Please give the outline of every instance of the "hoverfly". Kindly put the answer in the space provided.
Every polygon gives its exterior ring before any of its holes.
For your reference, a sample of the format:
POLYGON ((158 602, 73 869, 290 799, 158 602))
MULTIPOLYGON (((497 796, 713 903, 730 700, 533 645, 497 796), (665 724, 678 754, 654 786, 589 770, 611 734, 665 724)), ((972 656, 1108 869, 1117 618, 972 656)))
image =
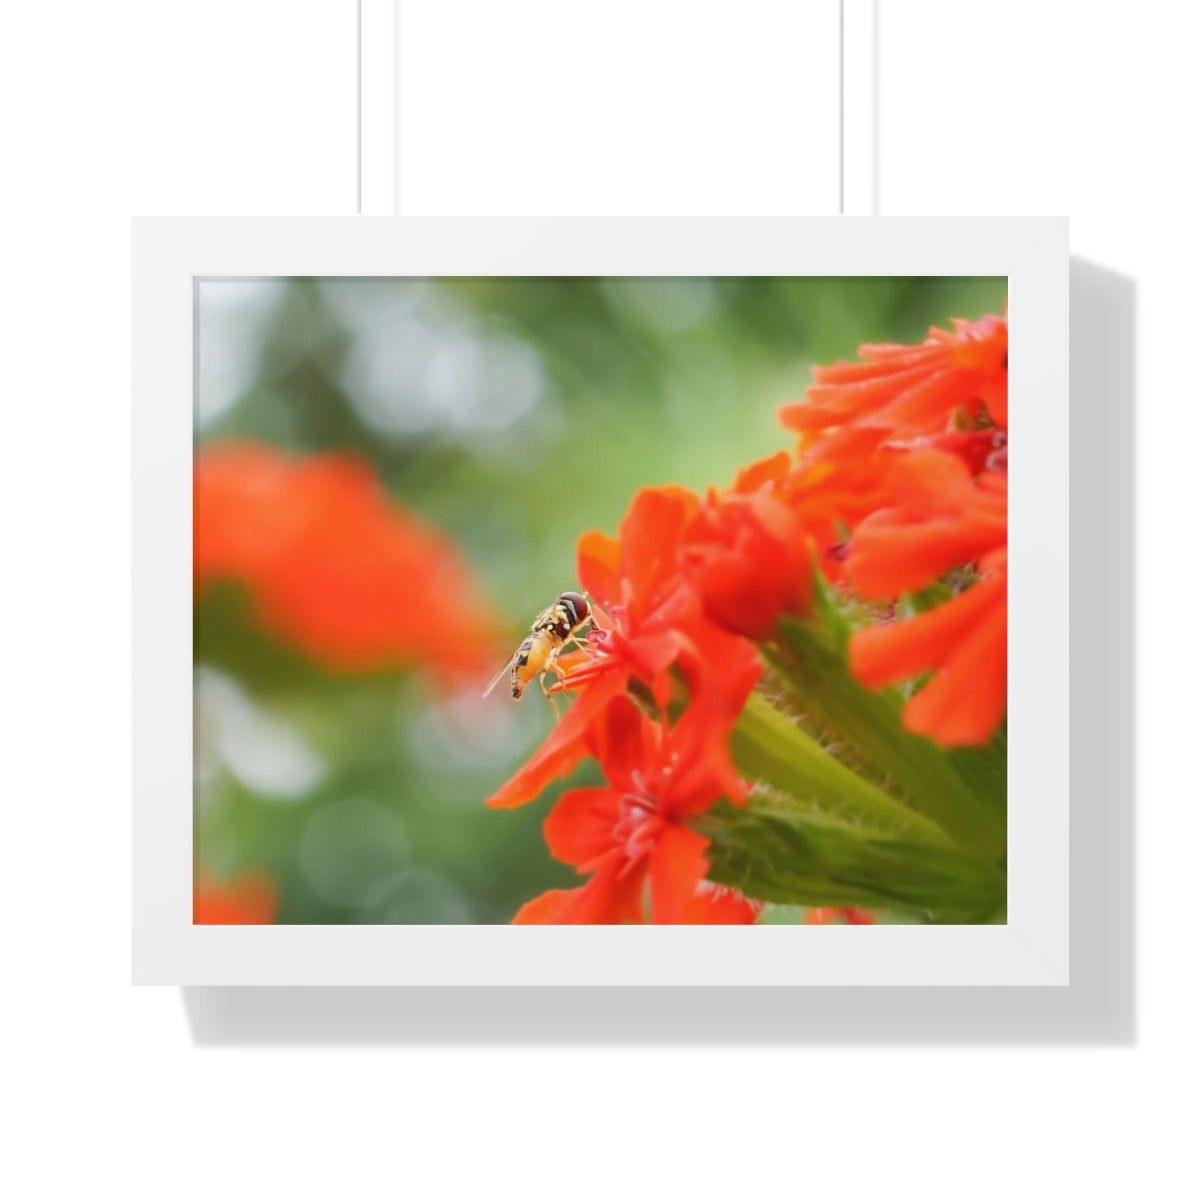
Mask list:
POLYGON ((591 616, 590 604, 582 594, 568 591, 560 594, 554 603, 542 611, 533 623, 528 634, 509 660, 484 691, 483 696, 489 695, 504 676, 509 675, 512 698, 519 701, 525 688, 534 677, 538 677, 543 690, 549 698, 544 679, 545 672, 554 669, 558 655, 591 616))

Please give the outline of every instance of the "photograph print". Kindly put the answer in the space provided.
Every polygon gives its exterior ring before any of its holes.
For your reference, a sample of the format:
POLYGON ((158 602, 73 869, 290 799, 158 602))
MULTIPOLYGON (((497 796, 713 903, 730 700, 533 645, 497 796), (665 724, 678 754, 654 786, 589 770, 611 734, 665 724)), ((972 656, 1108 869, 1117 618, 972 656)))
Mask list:
POLYGON ((719 277, 200 278, 197 288, 194 492, 194 924, 1004 924, 1007 910, 1008 356, 1007 279, 999 277, 719 277))

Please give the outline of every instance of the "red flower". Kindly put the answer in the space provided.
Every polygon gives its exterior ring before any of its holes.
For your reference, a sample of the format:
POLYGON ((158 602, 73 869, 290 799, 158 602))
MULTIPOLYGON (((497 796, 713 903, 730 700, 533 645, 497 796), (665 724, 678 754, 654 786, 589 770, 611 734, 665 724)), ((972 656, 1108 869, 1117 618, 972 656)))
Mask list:
POLYGON ((760 908, 729 890, 705 883, 707 839, 689 827, 686 820, 705 810, 722 794, 741 799, 743 787, 723 746, 708 736, 703 708, 693 705, 670 731, 644 717, 627 697, 617 697, 608 704, 601 719, 588 730, 589 751, 603 764, 609 787, 576 789, 564 794, 544 824, 547 841, 553 855, 592 877, 581 889, 550 891, 523 906, 513 923, 611 924, 642 920, 642 891, 649 882, 651 918, 656 923, 750 923, 760 908))
POLYGON ((700 503, 695 495, 680 487, 644 488, 637 493, 615 539, 596 531, 584 534, 578 544, 578 578, 592 600, 595 628, 589 653, 570 660, 575 668, 563 686, 576 688, 605 676, 635 677, 649 685, 662 706, 671 697, 668 670, 679 656, 683 641, 678 624, 693 615, 696 604, 680 573, 679 554, 685 530, 700 503))
POLYGON ((845 908, 816 907, 809 909, 804 918, 804 925, 825 925, 842 923, 853 925, 868 925, 877 923, 874 917, 868 910, 853 907, 845 908))
POLYGON ((973 563, 1007 547, 1007 476, 989 472, 974 481, 960 457, 937 451, 917 451, 894 460, 889 480, 894 502, 863 520, 851 539, 847 561, 847 576, 854 589, 865 598, 889 598, 925 587, 955 567, 973 563))
POLYGON ((277 908, 277 891, 272 880, 261 872, 246 872, 227 882, 221 882, 205 872, 197 872, 193 897, 193 923, 199 925, 240 924, 268 924, 272 922, 277 908))
POLYGON ((296 644, 314 660, 333 670, 352 671, 434 664, 446 668, 477 672, 495 659, 497 625, 476 586, 468 564, 448 536, 419 520, 388 497, 367 465, 346 455, 330 454, 294 459, 254 442, 233 442, 200 450, 194 470, 194 570, 197 596, 217 578, 242 582, 252 595, 255 618, 263 627, 296 644))
POLYGON ((866 685, 876 687, 899 682, 933 670, 938 674, 905 705, 905 727, 949 745, 986 744, 1004 717, 1007 689, 1007 476, 989 471, 975 481, 960 457, 937 451, 918 451, 897 462, 893 478, 899 504, 866 519, 852 538, 846 567, 850 581, 863 596, 881 598, 923 588, 956 567, 972 564, 982 577, 946 603, 906 621, 857 631, 850 640, 851 671, 866 685))
POLYGON ((985 745, 1004 718, 1007 689, 1007 559, 997 562, 996 571, 943 605, 904 622, 861 630, 852 635, 850 646, 850 668, 865 685, 878 687, 908 679, 927 671, 938 672, 904 707, 904 724, 910 731, 928 736, 948 745, 985 745))
POLYGON ((841 363, 814 369, 816 385, 808 389, 806 402, 782 406, 779 420, 787 428, 799 431, 823 430, 854 423, 908 437, 945 431, 960 416, 974 422, 986 415, 996 426, 1007 430, 1008 348, 1007 317, 987 316, 976 322, 954 321, 954 332, 932 328, 926 341, 917 348, 899 345, 863 345, 858 353, 865 362, 841 363))
POLYGON ((585 534, 579 542, 579 579, 591 597, 594 626, 585 649, 563 656, 558 662, 565 675, 550 690, 575 692, 578 697, 541 747, 487 802, 492 807, 514 807, 535 798, 550 782, 569 773, 594 746, 595 726, 611 701, 637 680, 647 688, 664 714, 672 700, 672 668, 677 668, 689 690, 689 698, 705 723, 705 734, 724 754, 724 741, 762 669, 756 650, 746 642, 706 620, 697 597, 680 572, 680 556, 684 535, 699 506, 698 498, 681 487, 640 490, 621 524, 619 540, 597 532, 585 534))
POLYGON ((791 470, 791 456, 782 453, 740 472, 732 488, 721 494, 713 488, 688 527, 683 557, 686 574, 699 596, 706 616, 724 629, 755 641, 772 637, 780 614, 802 614, 810 608, 812 596, 812 552, 799 517, 778 492, 791 470))
MULTIPOLYGON (((631 672, 600 643, 600 648, 570 656, 581 664, 559 686, 573 688, 578 696, 537 752, 485 802, 493 808, 515 807, 534 799, 553 779, 565 777, 587 755, 601 757, 596 748, 605 744, 599 731, 612 704, 623 697, 631 672)), ((707 743, 701 750, 712 761, 727 761, 727 736, 761 672, 761 662, 746 642, 713 629, 700 646, 691 644, 703 666, 696 678, 720 681, 692 687, 689 709, 698 735, 707 743)), ((740 784, 730 769, 724 779, 737 799, 741 796, 740 784)))
POLYGON ((672 697, 672 667, 677 667, 693 697, 710 691, 739 709, 762 666, 753 647, 708 621, 696 591, 689 584, 683 569, 687 538, 701 504, 696 496, 683 488, 645 488, 637 493, 615 540, 597 531, 583 535, 578 546, 578 571, 581 584, 593 599, 594 628, 586 650, 560 660, 567 673, 558 690, 591 687, 602 678, 618 678, 622 691, 631 679, 647 685, 660 708, 666 708, 672 697))

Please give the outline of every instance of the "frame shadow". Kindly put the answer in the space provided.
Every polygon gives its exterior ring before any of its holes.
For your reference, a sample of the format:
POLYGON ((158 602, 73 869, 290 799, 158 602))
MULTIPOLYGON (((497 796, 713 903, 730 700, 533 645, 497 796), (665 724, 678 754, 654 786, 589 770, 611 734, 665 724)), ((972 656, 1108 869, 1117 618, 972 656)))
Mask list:
POLYGON ((1070 261, 1071 530, 1062 547, 1071 557, 1071 771, 1074 796, 1071 827, 1071 985, 1063 988, 740 988, 184 987, 183 1001, 193 1040, 200 1046, 613 1045, 1131 1045, 1137 1039, 1135 737, 1136 732, 1135 519, 1137 292, 1134 280, 1073 256, 1070 261))

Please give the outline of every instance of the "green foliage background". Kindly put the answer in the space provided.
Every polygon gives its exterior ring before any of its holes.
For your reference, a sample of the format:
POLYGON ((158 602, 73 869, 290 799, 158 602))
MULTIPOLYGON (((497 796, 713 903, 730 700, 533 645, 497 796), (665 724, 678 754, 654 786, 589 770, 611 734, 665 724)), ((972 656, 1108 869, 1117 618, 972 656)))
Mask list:
MULTIPOLYGON (((1004 310, 1007 282, 1001 278, 811 278, 682 279, 496 278, 206 281, 199 283, 197 443, 251 436, 296 453, 346 449, 366 459, 402 503, 455 536, 517 641, 533 615, 574 580, 574 547, 579 534, 594 527, 613 533, 635 490, 673 481, 698 489, 727 482, 740 466, 792 444, 775 420, 776 405, 802 396, 812 365, 852 357, 862 342, 921 340, 929 326, 1004 310)), ((574 872, 548 858, 539 827, 560 787, 521 811, 492 812, 481 802, 547 734, 554 715, 534 689, 517 705, 497 689, 480 726, 477 708, 457 707, 416 672, 346 680, 329 676, 253 627, 236 586, 211 588, 196 609, 196 847, 198 860, 221 877, 257 867, 276 877, 284 922, 427 923, 506 922, 522 902, 550 886, 573 886, 574 872)), ((590 763, 572 781, 599 781, 590 763)))

